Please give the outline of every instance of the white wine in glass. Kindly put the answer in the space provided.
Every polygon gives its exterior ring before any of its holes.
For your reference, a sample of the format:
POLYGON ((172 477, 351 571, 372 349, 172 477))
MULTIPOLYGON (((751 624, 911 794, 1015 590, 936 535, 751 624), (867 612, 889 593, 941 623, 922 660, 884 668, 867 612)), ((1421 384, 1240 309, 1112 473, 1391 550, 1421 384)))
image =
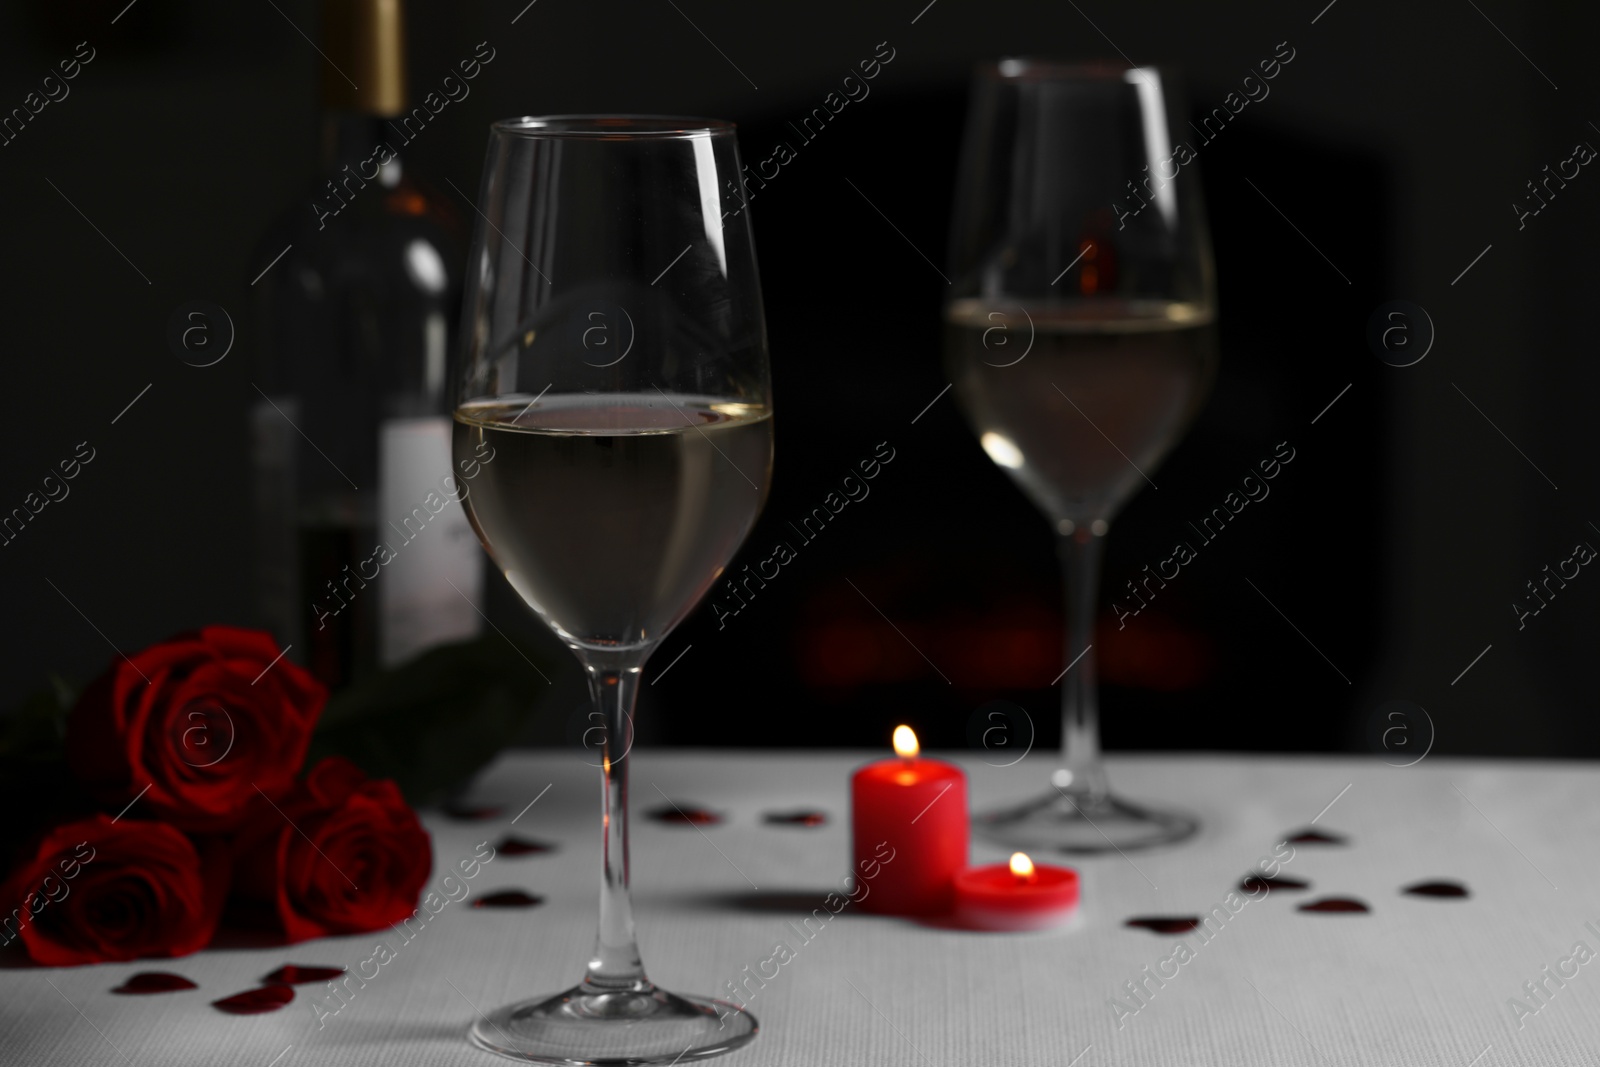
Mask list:
POLYGON ((1083 301, 1031 305, 1032 348, 1022 360, 1007 365, 1005 348, 1026 344, 1027 319, 1017 320, 1017 304, 962 300, 951 305, 946 316, 948 357, 961 405, 990 458, 1016 479, 1035 504, 1060 524, 1107 517, 1145 484, 1143 472, 1154 468, 1187 425, 1209 385, 1214 359, 1210 308, 1177 302, 1153 301, 1130 303, 1083 301), (990 347, 997 325, 1023 336, 990 347))
POLYGON ((735 1003, 665 991, 648 979, 637 947, 630 892, 628 777, 636 692, 646 659, 702 598, 746 538, 765 501, 772 463, 771 389, 763 314, 747 209, 734 191, 741 170, 732 123, 699 119, 565 116, 501 121, 492 127, 473 248, 455 406, 454 452, 464 474, 464 505, 483 545, 519 596, 572 649, 588 675, 601 741, 602 854, 598 933, 581 983, 494 1009, 472 1022, 471 1039, 480 1047, 515 1059, 556 1064, 672 1064, 725 1053, 753 1039, 756 1020, 735 1003))
POLYGON ((1198 828, 1193 817, 1120 799, 1111 792, 1100 755, 1093 646, 1102 541, 1121 506, 1151 480, 1157 466, 1191 422, 1209 389, 1216 362, 1214 280, 1195 166, 1175 165, 1170 116, 1179 114, 1167 77, 1157 69, 1067 65, 1012 59, 978 71, 963 149, 952 245, 953 283, 945 309, 945 358, 958 400, 983 448, 1048 518, 1057 537, 1066 587, 1062 758, 1046 793, 977 818, 978 830, 1018 849, 1083 853, 1131 849, 1182 840, 1198 828))
POLYGON ((599 650, 645 647, 659 640, 706 592, 747 534, 765 491, 772 449, 772 422, 764 407, 706 397, 580 394, 541 398, 536 404, 514 398, 465 404, 456 410, 455 453, 460 456, 489 456, 471 485, 467 506, 476 529, 512 586, 558 635, 575 646, 599 650))

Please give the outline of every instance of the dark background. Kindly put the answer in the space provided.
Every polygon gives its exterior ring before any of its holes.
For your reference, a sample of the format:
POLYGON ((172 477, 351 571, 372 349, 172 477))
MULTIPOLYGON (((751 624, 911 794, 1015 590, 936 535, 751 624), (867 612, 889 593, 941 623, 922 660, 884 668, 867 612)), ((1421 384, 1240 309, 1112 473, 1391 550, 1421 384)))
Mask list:
MULTIPOLYGON (((990 709, 1023 707, 1051 745, 1060 643, 1059 581, 1048 527, 978 448, 947 394, 938 358, 942 266, 968 71, 1008 53, 1176 64, 1188 70, 1190 104, 1207 112, 1287 40, 1296 58, 1201 156, 1221 285, 1223 370, 1199 424, 1117 522, 1106 562, 1108 588, 1153 564, 1282 440, 1296 451, 1265 502, 1251 506, 1123 631, 1107 615, 1100 642, 1106 741, 1111 748, 1372 749, 1396 699, 1427 709, 1440 753, 1600 755, 1593 645, 1600 628, 1600 579, 1582 575, 1520 633, 1510 602, 1584 538, 1600 544, 1592 324, 1600 179, 1583 172, 1520 232, 1510 204, 1581 139, 1600 144, 1592 58, 1600 16, 1557 4, 1179 3, 730 3, 725 0, 514 0, 410 5, 412 97, 418 98, 485 40, 497 58, 407 149, 408 162, 440 189, 477 189, 488 121, 513 113, 699 113, 738 120, 746 162, 761 159, 881 41, 896 50, 865 100, 847 107, 754 202, 779 417, 775 491, 735 570, 758 559, 882 441, 896 453, 877 481, 723 628, 703 609, 665 642, 648 671, 640 728, 651 741, 692 744, 881 745, 893 722, 911 721, 933 746, 974 744, 990 709), (1406 369, 1380 363, 1364 339, 1374 309, 1399 298, 1424 306, 1438 334, 1428 358, 1406 369)), ((5 253, 1 510, 9 510, 85 438, 98 450, 95 462, 0 555, 0 703, 11 704, 54 671, 85 679, 111 656, 206 622, 252 621, 246 410, 254 395, 247 287, 267 263, 257 239, 312 178, 317 122, 317 10, 309 0, 9 2, 0 7, 0 110, 9 111, 84 40, 95 59, 0 155, 0 244, 5 253), (242 324, 234 355, 210 369, 184 366, 165 343, 169 316, 191 299, 220 303, 242 324), (149 382, 153 388, 113 427, 109 422, 149 382)), ((491 577, 495 621, 542 642, 559 674, 530 740, 569 740, 582 711, 577 667, 491 577)))

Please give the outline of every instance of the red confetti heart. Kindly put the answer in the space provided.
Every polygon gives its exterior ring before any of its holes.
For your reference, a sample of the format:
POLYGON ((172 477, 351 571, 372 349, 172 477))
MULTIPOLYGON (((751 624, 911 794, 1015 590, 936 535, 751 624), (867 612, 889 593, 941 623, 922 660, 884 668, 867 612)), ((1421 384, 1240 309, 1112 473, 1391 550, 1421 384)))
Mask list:
POLYGON ((452 820, 461 821, 483 821, 497 817, 504 811, 503 807, 497 806, 477 806, 460 803, 447 803, 441 809, 442 813, 452 820))
POLYGON ((521 837, 513 834, 507 834, 495 847, 496 853, 512 857, 541 854, 555 850, 555 845, 521 837))
POLYGON ((793 826, 808 828, 819 827, 826 824, 827 816, 825 812, 801 810, 792 812, 774 812, 766 814, 764 818, 765 822, 772 825, 793 826))
POLYGON ((1286 843, 1293 844, 1320 845, 1342 845, 1347 843, 1347 839, 1339 835, 1326 833, 1308 828, 1286 839, 1286 843))
POLYGON ((1300 905, 1299 910, 1305 912, 1328 913, 1365 913, 1371 911, 1366 904, 1358 900, 1351 898, 1330 897, 1300 905))
POLYGON ((110 990, 116 994, 146 994, 177 991, 198 988, 197 984, 182 976, 167 972, 141 972, 126 979, 122 985, 110 990))
POLYGON ((1257 875, 1250 875, 1241 881, 1238 887, 1240 891, 1253 895, 1264 891, 1269 893, 1273 890, 1301 890, 1309 888, 1309 883, 1301 880, 1283 877, 1268 877, 1257 875))
POLYGON ((696 826, 716 825, 722 821, 722 816, 714 812, 696 807, 680 805, 674 803, 667 806, 655 808, 648 813, 649 817, 658 821, 669 824, 696 826))
POLYGON ((345 968, 308 966, 290 964, 279 968, 261 980, 265 983, 294 985, 328 981, 336 978, 345 973, 345 968))
POLYGON ((543 903, 544 897, 529 894, 521 890, 502 890, 476 898, 470 905, 474 908, 515 908, 536 906, 543 903))
POLYGON ((1201 921, 1199 917, 1175 916, 1171 917, 1140 917, 1127 920, 1125 926, 1137 928, 1145 928, 1159 934, 1181 934, 1190 932, 1199 926, 1201 921))
POLYGON ((212 1002, 212 1006, 225 1013, 239 1015, 260 1014, 278 1010, 293 1000, 295 995, 292 987, 284 984, 270 984, 249 990, 212 1002))
POLYGON ((1413 895, 1441 898, 1464 898, 1470 895, 1466 887, 1460 883, 1448 881, 1429 881, 1415 884, 1405 888, 1403 892, 1413 895))

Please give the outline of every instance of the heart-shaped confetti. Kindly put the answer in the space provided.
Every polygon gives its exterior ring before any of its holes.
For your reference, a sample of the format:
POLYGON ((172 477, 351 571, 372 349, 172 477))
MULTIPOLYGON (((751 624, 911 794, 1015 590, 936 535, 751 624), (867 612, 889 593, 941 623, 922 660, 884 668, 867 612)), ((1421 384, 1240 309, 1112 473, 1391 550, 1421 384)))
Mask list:
POLYGON ((1199 926, 1201 921, 1198 916, 1169 916, 1165 917, 1140 917, 1127 920, 1124 925, 1128 927, 1148 929, 1155 933, 1172 935, 1190 932, 1199 926))
POLYGON ((1402 892, 1412 895, 1439 898, 1467 898, 1470 894, 1466 887, 1458 882, 1446 881, 1428 881, 1415 884, 1404 888, 1402 892))
POLYGON ((513 908, 532 907, 543 903, 544 897, 532 895, 521 890, 501 890, 478 897, 472 901, 472 908, 513 908))
POLYGON ((495 847, 496 854, 513 857, 542 854, 555 850, 555 845, 523 837, 513 834, 507 834, 495 847))
POLYGON ((278 1010, 293 1000, 295 995, 292 986, 276 983, 252 989, 212 1002, 212 1006, 225 1013, 239 1015, 261 1014, 278 1010))
POLYGON ((451 802, 442 806, 441 811, 447 817, 456 821, 483 821, 497 817, 504 811, 504 807, 496 806, 470 805, 457 802, 451 802))
POLYGON ((722 816, 715 812, 693 806, 673 803, 666 806, 653 809, 647 813, 649 817, 660 822, 677 825, 704 826, 716 825, 722 821, 722 816))
POLYGON ((1342 836, 1308 828, 1286 839, 1286 843, 1293 844, 1316 845, 1343 845, 1347 843, 1347 839, 1342 836))
POLYGON ((1309 883, 1301 880, 1283 877, 1270 877, 1258 875, 1250 875, 1243 879, 1238 887, 1240 891, 1253 895, 1264 892, 1269 893, 1273 890, 1303 890, 1309 888, 1309 883))
POLYGON ((294 985, 330 981, 345 973, 345 967, 306 966, 290 964, 279 968, 262 979, 263 983, 294 985))
POLYGON ((1369 907, 1364 903, 1353 898, 1330 897, 1300 905, 1298 910, 1305 912, 1324 913, 1365 913, 1370 911, 1369 907))
POLYGON ((765 814, 764 821, 770 825, 791 826, 809 828, 819 827, 825 825, 828 817, 826 813, 819 811, 802 810, 790 812, 773 812, 765 814))
POLYGON ((116 994, 138 995, 177 991, 198 988, 197 984, 183 976, 167 972, 141 972, 126 979, 123 984, 110 991, 116 994))

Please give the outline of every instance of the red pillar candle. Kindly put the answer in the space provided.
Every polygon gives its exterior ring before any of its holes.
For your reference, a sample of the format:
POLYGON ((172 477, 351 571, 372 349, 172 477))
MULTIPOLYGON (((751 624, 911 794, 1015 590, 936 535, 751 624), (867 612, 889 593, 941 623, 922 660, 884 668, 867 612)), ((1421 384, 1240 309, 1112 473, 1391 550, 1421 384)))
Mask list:
POLYGON ((1027 855, 1019 852, 1013 855, 1009 864, 997 864, 965 869, 956 874, 954 880, 955 905, 954 918, 958 924, 971 929, 1006 931, 1040 930, 1064 922, 1076 914, 1079 898, 1079 879, 1076 871, 1070 868, 1033 864, 1027 855))
POLYGON ((953 903, 953 876, 968 863, 968 807, 965 775, 956 765, 920 757, 917 739, 909 727, 899 725, 893 734, 896 757, 868 764, 855 772, 851 783, 854 875, 868 883, 866 896, 857 898, 863 910, 877 913, 922 916, 948 913, 953 903))

